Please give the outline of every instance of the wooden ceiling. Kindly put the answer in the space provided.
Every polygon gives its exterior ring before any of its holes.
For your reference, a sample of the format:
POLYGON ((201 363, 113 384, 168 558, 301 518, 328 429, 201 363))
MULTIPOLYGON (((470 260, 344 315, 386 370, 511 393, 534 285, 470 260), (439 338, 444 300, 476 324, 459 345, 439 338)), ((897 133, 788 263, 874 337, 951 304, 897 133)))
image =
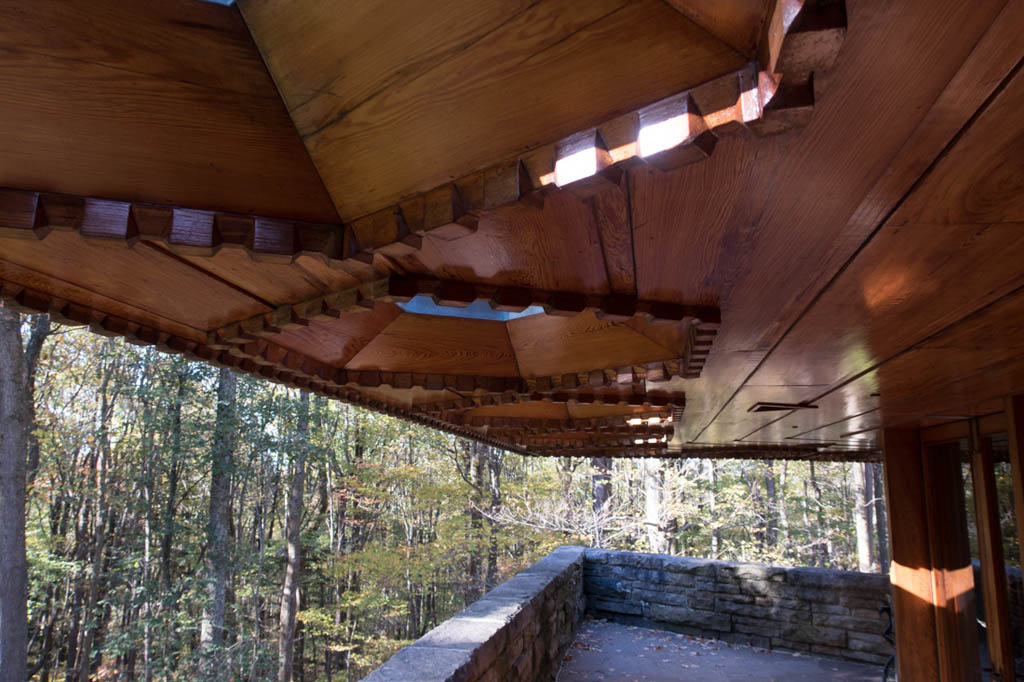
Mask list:
POLYGON ((1024 128, 1020 114, 1024 100, 1024 1, 930 2, 755 0, 713 4, 686 0, 500 2, 445 0, 422 14, 381 1, 244 0, 235 8, 195 2, 0 2, 0 291, 6 304, 367 406, 522 452, 545 455, 871 458, 879 426, 934 424, 1001 411, 1001 397, 1024 389, 1024 128), (541 308, 541 314, 506 320, 427 315, 401 308, 417 295, 450 309, 486 303, 499 312, 541 308), (792 408, 751 411, 758 402, 792 408))

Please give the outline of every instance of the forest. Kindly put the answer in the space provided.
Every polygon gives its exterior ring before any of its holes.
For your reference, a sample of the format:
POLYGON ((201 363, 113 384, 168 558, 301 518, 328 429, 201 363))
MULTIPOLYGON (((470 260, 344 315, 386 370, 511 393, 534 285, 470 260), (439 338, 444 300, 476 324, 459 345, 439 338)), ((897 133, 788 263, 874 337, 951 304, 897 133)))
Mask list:
POLYGON ((380 414, 99 335, 0 309, 0 390, 5 430, 20 413, 28 426, 24 461, 3 465, 4 496, 24 492, 28 568, 26 652, 30 680, 133 680, 358 680, 398 650, 562 543, 785 565, 806 565, 866 571, 887 571, 888 550, 880 464, 791 461, 530 458, 502 451, 380 414))

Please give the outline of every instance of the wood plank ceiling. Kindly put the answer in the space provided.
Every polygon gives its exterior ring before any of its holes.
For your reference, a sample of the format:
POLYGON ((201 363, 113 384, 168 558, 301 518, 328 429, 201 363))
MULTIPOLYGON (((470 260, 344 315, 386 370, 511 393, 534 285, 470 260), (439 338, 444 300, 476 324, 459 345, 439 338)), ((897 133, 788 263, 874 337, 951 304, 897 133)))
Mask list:
POLYGON ((381 1, 241 0, 239 9, 192 2, 24 3, 0 0, 0 249, 0 293, 10 305, 316 391, 529 454, 872 458, 880 426, 928 424, 998 411, 1001 397, 1024 389, 1021 322, 1024 317, 1024 131, 1019 113, 1024 102, 1024 0, 910 2, 758 0, 713 5, 685 0, 503 2, 444 0, 422 14, 381 1), (402 308, 416 296, 447 307, 547 313, 505 320, 441 316, 402 308), (751 412, 757 402, 793 408, 751 412))

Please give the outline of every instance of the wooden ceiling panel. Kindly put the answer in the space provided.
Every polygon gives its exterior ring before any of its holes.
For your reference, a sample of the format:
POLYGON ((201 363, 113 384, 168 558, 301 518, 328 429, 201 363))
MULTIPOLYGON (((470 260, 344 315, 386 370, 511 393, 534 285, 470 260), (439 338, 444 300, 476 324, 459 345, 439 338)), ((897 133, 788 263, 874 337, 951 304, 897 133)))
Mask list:
POLYGON ((549 376, 569 372, 586 371, 679 358, 681 354, 660 345, 625 324, 599 320, 590 311, 571 317, 537 315, 508 321, 508 330, 521 374, 526 377, 549 376))
POLYGON ((702 435, 702 442, 728 442, 738 440, 763 428, 787 413, 789 411, 769 412, 751 412, 750 408, 760 402, 797 404, 821 394, 828 386, 755 386, 747 384, 743 386, 729 404, 702 435))
POLYGON ((556 193, 547 198, 542 210, 520 213, 506 220, 484 219, 474 234, 451 241, 428 235, 424 240, 422 248, 414 255, 399 261, 406 270, 413 272, 431 272, 437 277, 486 283, 502 286, 521 286, 602 294, 609 292, 608 274, 602 254, 601 244, 590 207, 568 193, 556 193))
POLYGON ((774 3, 767 0, 736 0, 729 2, 708 2, 701 0, 666 0, 666 2, 700 26, 749 58, 754 58, 768 7, 774 3))
MULTIPOLYGON (((875 422, 887 426, 909 418, 949 412, 1013 392, 1016 379, 1013 373, 1024 354, 1024 290, 1018 290, 956 325, 916 345, 899 356, 843 386, 810 398, 819 409, 795 411, 748 435, 747 439, 762 441, 798 436, 854 416, 877 410, 875 422)), ((860 429, 852 426, 846 432, 860 429)))
MULTIPOLYGON (((243 249, 221 249, 213 257, 182 256, 198 269, 207 272, 220 279, 228 282, 262 300, 276 306, 311 298, 334 289, 330 282, 322 280, 305 269, 293 264, 263 262, 255 261, 243 249)), ((347 276, 345 286, 351 286, 359 282, 347 276)))
POLYGON ((107 0, 68 4, 54 0, 29 3, 5 0, 0 3, 0 86, 4 93, 4 106, 0 108, 0 136, 6 141, 0 159, 0 186, 330 222, 338 219, 235 8, 190 1, 170 3, 107 0))
POLYGON ((415 21, 408 21, 410 7, 378 0, 240 0, 239 6, 277 82, 283 98, 301 130, 319 130, 384 90, 408 83, 438 63, 465 49, 533 4, 528 0, 487 0, 469 5, 462 0, 441 0, 430 4, 430 11, 418 14, 415 21))
POLYGON ((566 419, 570 418, 569 404, 565 403, 535 402, 523 402, 504 405, 481 406, 465 411, 465 417, 485 417, 496 416, 522 418, 557 419, 566 419))
POLYGON ((72 232, 52 232, 44 241, 21 239, 5 239, 0 242, 0 259, 37 271, 44 275, 87 289, 108 298, 132 305, 153 314, 199 330, 208 331, 234 320, 266 312, 271 309, 258 300, 200 272, 160 249, 141 242, 129 250, 120 241, 110 244, 85 240, 72 232))
MULTIPOLYGON (((413 77, 389 76, 387 66, 382 80, 368 87, 357 79, 355 89, 368 93, 362 98, 349 96, 330 66, 348 46, 342 40, 313 39, 319 47, 304 54, 289 47, 284 29, 270 30, 270 12, 243 10, 276 79, 286 83, 288 74, 308 67, 325 75, 310 88, 340 90, 339 100, 350 106, 327 105, 337 111, 330 115, 314 107, 291 108, 291 113, 343 219, 355 219, 460 176, 510 158, 739 68, 746 59, 659 0, 598 0, 581 4, 572 0, 542 0, 494 25, 501 15, 485 12, 477 24, 455 32, 471 35, 491 26, 489 31, 451 51, 402 46, 413 77), (294 52, 292 57, 277 57, 278 50, 294 52)), ((328 35, 334 19, 308 26, 309 35, 328 35)), ((306 22, 289 12, 273 17, 275 22, 306 22)), ((477 3, 467 1, 460 4, 470 13, 477 3)), ((339 7, 326 7, 328 13, 340 11, 339 7)), ((397 65, 397 56, 383 60, 397 65)))
POLYGON ((996 225, 908 225, 882 228, 853 263, 796 326, 751 379, 758 384, 785 385, 799 377, 823 384, 835 384, 886 360, 924 338, 957 321, 1024 284, 1019 254, 1024 253, 1024 223, 996 225))
POLYGON ((30 3, 0 2, 0 44, 16 47, 19 52, 30 52, 52 57, 112 66, 126 71, 162 79, 181 81, 213 89, 261 97, 269 97, 266 70, 238 12, 213 3, 190 0, 173 2, 145 3, 136 1, 100 0, 78 3, 61 0, 35 0, 30 3))
MULTIPOLYGON (((605 405, 570 403, 568 406, 569 417, 575 419, 585 419, 605 417, 645 414, 659 410, 644 406, 616 405, 605 405)), ((663 410, 666 415, 670 413, 670 410, 663 410)))
MULTIPOLYGON (((985 109, 937 166, 899 208, 887 224, 894 225, 923 224, 941 225, 1003 223, 1024 223, 1024 133, 1020 124, 1024 102, 1024 80, 1019 73, 985 109)), ((1018 54, 1024 53, 1023 40, 1018 38, 1018 54)))
POLYGON ((92 290, 0 259, 0 281, 42 292, 48 292, 56 298, 91 309, 100 310, 112 315, 155 329, 165 330, 169 333, 197 342, 203 342, 207 336, 205 331, 143 309, 132 303, 100 294, 92 290))
MULTIPOLYGON (((819 292, 850 258, 917 179, 923 168, 901 162, 897 155, 1001 10, 1003 2, 980 2, 968 8, 953 2, 923 6, 862 1, 849 6, 849 29, 841 55, 827 79, 830 86, 819 97, 809 125, 792 139, 763 140, 748 152, 749 169, 733 166, 751 180, 748 191, 737 191, 735 182, 726 182, 724 196, 707 186, 701 209, 730 212, 721 222, 725 231, 717 237, 733 255, 722 264, 695 259, 695 268, 705 267, 715 279, 705 290, 719 294, 724 323, 700 382, 687 391, 691 396, 706 388, 705 396, 688 402, 683 437, 695 441, 819 292), (889 166, 899 171, 886 179, 885 191, 870 196, 870 206, 860 206, 889 166)), ((698 192, 703 178, 693 176, 695 167, 714 172, 725 138, 709 160, 677 171, 661 192, 634 195, 634 211, 652 219, 647 225, 637 221, 637 266, 640 296, 653 296, 653 287, 672 288, 672 270, 668 270, 660 283, 644 279, 648 267, 660 265, 639 230, 657 236, 681 231, 694 235, 698 245, 709 239, 685 212, 656 210, 668 194, 698 192)), ((953 134, 970 118, 979 103, 959 98, 935 125, 953 134)), ((938 155, 947 141, 939 135, 904 153, 916 159, 938 155)), ((690 263, 684 258, 674 264, 679 282, 689 284, 690 263)), ((972 92, 994 88, 999 82, 972 85, 972 92)), ((685 250, 674 248, 666 251, 685 254, 685 250)))
POLYGON ((810 371, 814 383, 837 383, 891 357, 1024 284, 1019 254, 1024 253, 1024 223, 997 223, 998 218, 1014 216, 1024 185, 1014 185, 1013 177, 1024 178, 1024 133, 1018 123, 1024 103, 1024 77, 1017 75, 991 103, 882 228, 792 330, 751 380, 761 384, 792 384, 794 371, 805 377, 810 371), (952 217, 973 217, 969 224, 951 224, 952 217), (932 219, 928 224, 907 223, 910 218, 932 219), (973 216, 965 216, 962 208, 975 206, 973 216))
POLYGON ((506 377, 518 376, 513 350, 504 323, 500 322, 404 313, 396 318, 348 363, 348 369, 379 369, 391 371, 506 377))
POLYGON ((271 338, 275 343, 307 355, 334 367, 342 368, 403 312, 396 306, 381 303, 374 306, 373 310, 360 313, 343 313, 338 319, 327 322, 310 321, 308 325, 292 330, 283 331, 271 338))

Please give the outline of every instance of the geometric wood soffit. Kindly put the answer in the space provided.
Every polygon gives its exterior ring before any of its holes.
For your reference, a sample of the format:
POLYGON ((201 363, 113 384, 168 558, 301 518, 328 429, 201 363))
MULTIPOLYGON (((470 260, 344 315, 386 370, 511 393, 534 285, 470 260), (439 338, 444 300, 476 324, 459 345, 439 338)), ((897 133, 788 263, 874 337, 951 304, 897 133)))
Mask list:
MULTIPOLYGON (((597 296, 517 287, 501 287, 425 277, 404 277, 392 276, 371 281, 340 291, 320 296, 225 326, 210 333, 207 344, 213 348, 229 349, 255 357, 267 357, 273 346, 273 337, 283 331, 301 328, 313 321, 326 321, 369 310, 378 302, 406 302, 417 296, 428 296, 439 306, 465 307, 477 301, 486 301, 496 311, 519 312, 536 305, 549 315, 570 317, 590 310, 602 320, 624 322, 636 317, 648 324, 683 326, 689 333, 684 356, 676 360, 617 367, 604 367, 550 377, 526 377, 531 392, 627 384, 643 381, 662 382, 674 377, 697 378, 709 354, 720 323, 720 310, 712 306, 690 306, 620 295, 597 296)), ((374 374, 366 370, 348 373, 379 385, 381 381, 395 388, 421 387, 429 389, 454 388, 453 381, 466 391, 483 388, 466 375, 444 382, 439 379, 427 386, 408 372, 393 373, 379 367, 374 374), (380 374, 392 374, 398 378, 399 385, 380 379, 380 374)))
POLYGON ((441 420, 426 414, 410 412, 407 407, 393 404, 295 372, 284 371, 267 366, 200 343, 82 305, 70 302, 51 295, 0 279, 0 301, 5 307, 24 314, 49 314, 56 322, 73 326, 87 325, 92 332, 109 337, 119 336, 136 345, 152 346, 165 353, 182 355, 190 360, 203 362, 290 386, 366 408, 525 455, 531 454, 526 450, 512 443, 491 437, 475 429, 441 420))

